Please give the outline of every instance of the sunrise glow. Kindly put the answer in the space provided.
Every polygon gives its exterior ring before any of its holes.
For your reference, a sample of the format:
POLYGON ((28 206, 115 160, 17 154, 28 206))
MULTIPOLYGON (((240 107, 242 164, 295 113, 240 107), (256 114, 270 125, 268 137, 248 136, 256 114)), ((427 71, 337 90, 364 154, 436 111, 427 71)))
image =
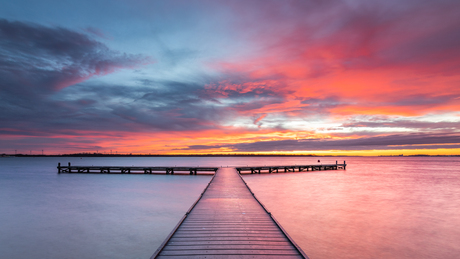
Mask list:
POLYGON ((28 12, 24 11, 20 1, 0 10, 0 153, 55 154, 89 152, 130 154, 266 154, 361 155, 460 155, 460 2, 454 1, 278 1, 114 1, 101 12, 86 1, 79 6, 62 4, 45 12, 40 3, 28 3, 28 12), (75 19, 75 13, 86 18, 75 19))

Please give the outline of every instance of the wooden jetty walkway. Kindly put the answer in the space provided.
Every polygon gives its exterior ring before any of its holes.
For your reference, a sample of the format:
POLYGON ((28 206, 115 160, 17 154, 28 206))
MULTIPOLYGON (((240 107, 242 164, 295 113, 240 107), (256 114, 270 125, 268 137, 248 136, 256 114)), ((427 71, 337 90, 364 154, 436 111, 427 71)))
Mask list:
POLYGON ((297 172, 307 171, 326 170, 331 170, 346 169, 346 163, 344 160, 343 164, 339 164, 336 160, 336 164, 330 164, 310 165, 306 165, 284 166, 257 166, 239 167, 235 168, 240 174, 245 171, 250 171, 251 174, 264 172, 271 173, 278 173, 279 171, 283 172, 295 172, 297 169, 297 172))
MULTIPOLYGON (((176 172, 189 172, 190 175, 196 175, 198 171, 203 172, 211 172, 215 173, 219 168, 217 167, 159 167, 145 166, 141 167, 137 166, 72 166, 69 161, 68 166, 62 166, 59 162, 57 167, 58 171, 58 174, 63 173, 92 173, 115 174, 147 174, 160 173, 173 174, 176 172)), ((236 169, 240 174, 243 172, 250 172, 251 174, 265 172, 271 173, 286 172, 296 172, 324 170, 331 170, 346 169, 346 162, 338 164, 336 160, 336 164, 307 165, 273 166, 259 166, 237 167, 236 169)))
POLYGON ((190 175, 196 175, 198 171, 203 172, 215 172, 219 169, 216 167, 146 167, 124 166, 71 166, 71 163, 68 163, 68 166, 62 166, 59 162, 58 167, 58 174, 63 173, 96 173, 111 174, 115 173, 122 174, 137 174, 141 173, 146 174, 150 174, 158 172, 164 172, 167 174, 173 174, 176 172, 189 172, 190 175))
POLYGON ((212 179, 201 195, 151 258, 259 258, 308 258, 267 210, 255 197, 240 175, 234 168, 220 168, 214 175, 212 179))

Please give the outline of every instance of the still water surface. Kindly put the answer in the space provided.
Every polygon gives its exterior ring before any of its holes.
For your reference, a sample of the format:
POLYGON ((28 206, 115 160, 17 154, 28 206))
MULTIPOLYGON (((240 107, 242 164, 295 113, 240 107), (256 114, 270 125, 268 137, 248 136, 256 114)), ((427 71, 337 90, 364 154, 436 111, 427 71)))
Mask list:
POLYGON ((438 258, 450 259, 460 258, 460 158, 387 158, 352 157, 346 159, 349 164, 346 171, 341 170, 306 173, 297 173, 245 176, 245 180, 259 198, 275 216, 311 259, 334 258, 438 258))
POLYGON ((233 166, 253 165, 316 164, 318 159, 323 163, 347 160, 347 170, 313 172, 246 175, 245 179, 256 195, 270 210, 294 239, 312 259, 337 258, 459 258, 460 250, 460 158, 369 158, 365 157, 329 158, 272 157, 177 158, 0 158, 0 258, 149 258, 199 195, 211 178, 210 176, 146 175, 57 174, 56 163, 84 165, 233 166))

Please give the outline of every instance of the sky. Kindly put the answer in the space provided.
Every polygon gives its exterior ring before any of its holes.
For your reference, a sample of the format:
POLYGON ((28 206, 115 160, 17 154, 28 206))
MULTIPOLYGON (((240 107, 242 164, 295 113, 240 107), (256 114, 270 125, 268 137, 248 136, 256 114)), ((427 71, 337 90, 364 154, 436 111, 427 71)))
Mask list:
POLYGON ((241 153, 344 155, 397 155, 401 154, 460 155, 460 2, 456 0, 304 0, 202 1, 92 0, 66 1, 0 0, 0 153, 53 154, 92 152, 107 153, 182 154, 241 153))

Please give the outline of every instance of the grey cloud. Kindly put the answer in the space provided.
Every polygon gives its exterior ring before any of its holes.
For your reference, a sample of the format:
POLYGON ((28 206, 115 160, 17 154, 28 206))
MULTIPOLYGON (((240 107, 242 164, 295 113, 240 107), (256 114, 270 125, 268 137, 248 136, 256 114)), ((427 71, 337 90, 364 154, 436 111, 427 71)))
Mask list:
POLYGON ((376 127, 391 128, 403 128, 414 129, 424 131, 434 131, 449 130, 454 132, 456 131, 458 132, 460 128, 460 121, 441 121, 437 122, 423 121, 407 119, 383 119, 371 120, 355 119, 347 122, 341 125, 343 127, 362 128, 360 127, 378 128, 376 127))
MULTIPOLYGON (((396 135, 383 136, 367 137, 355 139, 336 140, 332 139, 315 139, 293 140, 265 141, 250 143, 243 143, 217 146, 234 149, 232 151, 245 152, 281 151, 286 151, 305 150, 309 151, 332 150, 361 150, 384 149, 401 149, 444 148, 456 148, 460 147, 460 134, 394 134, 396 135), (410 146, 412 145, 430 145, 428 146, 410 146)), ((189 149, 211 149, 216 148, 216 146, 190 146, 189 149)))
POLYGON ((431 1, 397 1, 351 1, 330 0, 326 1, 292 1, 282 4, 277 1, 252 1, 244 6, 249 10, 240 27, 262 20, 266 23, 248 30, 253 34, 263 38, 269 53, 278 53, 286 59, 279 62, 289 62, 294 57, 305 57, 305 71, 309 71, 306 75, 312 78, 326 75, 336 70, 340 65, 342 69, 358 69, 405 68, 429 73, 454 75, 459 68, 460 49, 457 47, 460 43, 460 16, 458 15, 459 3, 453 0, 431 1), (337 63, 331 66, 328 56, 336 59, 337 63), (256 8, 261 4, 266 8, 256 8), (271 37, 274 33, 278 37, 271 37))
POLYGON ((16 21, 12 22, 4 19, 0 19, 0 75, 2 79, 1 90, 18 94, 17 89, 23 90, 22 95, 29 93, 48 93, 85 80, 94 75, 103 75, 111 72, 116 69, 135 66, 150 61, 146 57, 124 54, 111 50, 103 44, 92 39, 88 36, 74 31, 59 27, 47 27, 36 24, 26 23, 16 21))
MULTIPOLYGON (((76 130, 94 128, 91 124, 99 125, 112 119, 98 105, 99 100, 104 99, 104 95, 78 99, 63 99, 62 92, 66 90, 68 86, 81 82, 95 75, 103 75, 120 68, 127 68, 150 62, 148 57, 124 54, 110 49, 103 44, 82 33, 59 27, 48 27, 36 24, 0 19, 0 116, 3 128, 13 129, 18 132, 27 129, 33 134, 40 135, 47 131, 58 132, 63 129, 76 130)), ((81 90, 74 90, 75 97, 81 94, 81 90)))

